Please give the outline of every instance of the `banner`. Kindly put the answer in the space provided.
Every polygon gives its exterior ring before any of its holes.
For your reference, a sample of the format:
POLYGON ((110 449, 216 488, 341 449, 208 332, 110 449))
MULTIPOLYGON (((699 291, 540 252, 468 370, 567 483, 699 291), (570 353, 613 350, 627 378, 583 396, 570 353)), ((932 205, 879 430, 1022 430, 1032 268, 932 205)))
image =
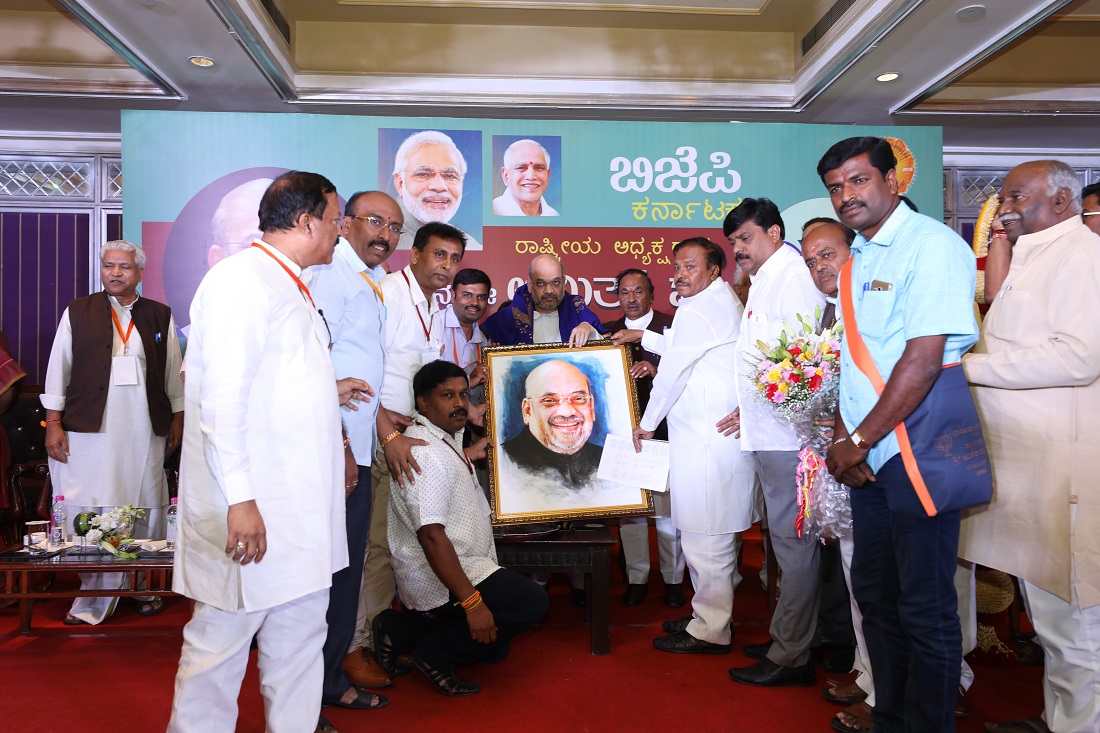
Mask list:
POLYGON ((572 293, 580 293, 603 321, 619 316, 614 276, 629 266, 647 270, 656 285, 655 307, 670 312, 677 300, 672 285, 672 245, 691 236, 706 236, 726 246, 721 222, 744 197, 768 197, 783 211, 787 240, 797 244, 803 223, 814 216, 836 216, 816 171, 817 161, 835 141, 858 135, 887 136, 897 152, 899 187, 925 214, 943 218, 942 130, 935 127, 874 127, 780 124, 391 118, 335 115, 123 111, 122 148, 125 178, 124 237, 145 247, 148 259, 141 292, 170 305, 181 328, 188 325, 190 300, 207 269, 246 246, 257 236, 257 202, 271 179, 290 169, 325 174, 337 187, 342 204, 355 191, 381 189, 400 201, 405 212, 405 230, 398 249, 385 264, 392 272, 406 265, 414 231, 427 220, 448 221, 470 238, 462 265, 483 270, 492 278, 491 310, 526 280, 528 262, 539 252, 561 257, 572 293))

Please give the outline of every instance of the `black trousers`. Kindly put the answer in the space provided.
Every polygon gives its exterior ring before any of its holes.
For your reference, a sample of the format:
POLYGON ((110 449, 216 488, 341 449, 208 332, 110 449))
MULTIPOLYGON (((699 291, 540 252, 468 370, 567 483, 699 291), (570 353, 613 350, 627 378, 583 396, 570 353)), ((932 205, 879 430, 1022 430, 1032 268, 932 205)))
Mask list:
POLYGON ((463 609, 452 604, 457 600, 452 596, 447 604, 427 612, 408 611, 390 616, 389 635, 398 653, 412 652, 415 659, 445 673, 453 671, 455 667, 481 662, 495 662, 504 659, 509 653, 512 639, 533 626, 547 613, 548 597, 544 588, 525 577, 502 567, 475 587, 495 619, 498 639, 490 644, 479 643, 471 637, 463 609))
POLYGON ((349 559, 349 566, 333 575, 327 614, 328 632, 323 649, 324 671, 323 700, 329 701, 339 700, 352 685, 343 672, 343 663, 355 633, 360 591, 362 583, 368 531, 370 524, 372 493, 370 466, 358 466, 358 483, 346 502, 346 525, 349 559))

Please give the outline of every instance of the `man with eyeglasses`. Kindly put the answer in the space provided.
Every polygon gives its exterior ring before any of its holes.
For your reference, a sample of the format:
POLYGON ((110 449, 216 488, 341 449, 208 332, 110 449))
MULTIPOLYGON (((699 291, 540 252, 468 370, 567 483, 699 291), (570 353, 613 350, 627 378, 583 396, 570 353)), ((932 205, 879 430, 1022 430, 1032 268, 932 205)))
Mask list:
POLYGON ((521 407, 523 421, 527 428, 503 444, 503 451, 519 471, 531 474, 531 480, 559 487, 565 485, 573 490, 590 486, 596 482, 596 474, 602 454, 602 447, 589 442, 595 420, 595 404, 588 378, 578 367, 564 360, 551 360, 543 363, 531 370, 525 381, 525 395, 521 407))
POLYGON ((1082 215, 1084 223, 1095 233, 1100 234, 1100 181, 1084 187, 1081 192, 1082 200, 1082 215))
MULTIPOLYGON (((456 214, 461 203, 467 167, 466 160, 451 137, 440 131, 424 130, 411 135, 403 141, 396 153, 393 174, 394 185, 399 198, 404 224, 404 229, 397 248, 404 250, 412 248, 415 236, 420 227, 429 222, 449 223, 456 214)), ((464 231, 467 250, 481 250, 483 245, 464 231)))
MULTIPOLYGON (((379 282, 387 274, 382 265, 392 253, 402 231, 403 217, 397 202, 381 191, 367 191, 354 193, 348 200, 340 226, 340 238, 331 264, 314 267, 312 293, 329 329, 331 343, 330 356, 338 377, 354 376, 363 378, 377 394, 381 389, 384 371, 385 306, 379 282)), ((372 658, 365 620, 357 624, 367 542, 373 514, 385 514, 386 506, 372 508, 371 464, 375 446, 375 424, 379 399, 358 403, 358 409, 341 409, 341 416, 355 468, 345 487, 349 566, 333 575, 327 616, 328 632, 324 648, 325 669, 324 702, 354 708, 362 698, 354 692, 357 687, 373 689, 388 687, 393 682, 372 658)))
POLYGON ((571 346, 582 346, 591 338, 598 338, 602 327, 600 320, 587 306, 582 295, 565 294, 566 278, 561 260, 550 254, 542 254, 535 257, 529 265, 528 282, 516 290, 510 306, 497 311, 482 324, 482 330, 494 344, 505 345, 566 342, 571 346))

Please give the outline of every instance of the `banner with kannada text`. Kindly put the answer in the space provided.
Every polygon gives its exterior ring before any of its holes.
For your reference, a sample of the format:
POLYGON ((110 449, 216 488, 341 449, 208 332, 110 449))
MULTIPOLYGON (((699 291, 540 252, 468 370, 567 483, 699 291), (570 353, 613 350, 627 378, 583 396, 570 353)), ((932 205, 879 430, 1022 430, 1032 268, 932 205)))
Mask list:
POLYGON ((142 286, 143 295, 169 303, 180 326, 187 327, 190 300, 207 269, 246 246, 256 234, 258 198, 274 176, 291 169, 319 172, 335 182, 342 202, 355 191, 380 189, 399 199, 406 211, 405 238, 386 264, 393 271, 408 263, 407 248, 419 221, 444 220, 462 229, 470 239, 463 266, 482 269, 492 278, 491 310, 523 283, 532 256, 547 251, 562 258, 572 293, 580 293, 602 320, 620 316, 613 290, 615 275, 629 266, 647 270, 657 287, 656 308, 671 312, 676 298, 671 286, 673 244, 700 234, 728 247, 720 229, 726 213, 747 197, 771 197, 783 213, 787 240, 797 243, 802 224, 814 216, 835 216, 815 167, 820 157, 835 141, 860 134, 888 137, 899 156, 898 185, 924 214, 943 218, 942 131, 937 127, 871 127, 782 124, 506 120, 282 114, 124 111, 122 118, 123 170, 125 174, 124 237, 146 248, 147 264, 142 286))

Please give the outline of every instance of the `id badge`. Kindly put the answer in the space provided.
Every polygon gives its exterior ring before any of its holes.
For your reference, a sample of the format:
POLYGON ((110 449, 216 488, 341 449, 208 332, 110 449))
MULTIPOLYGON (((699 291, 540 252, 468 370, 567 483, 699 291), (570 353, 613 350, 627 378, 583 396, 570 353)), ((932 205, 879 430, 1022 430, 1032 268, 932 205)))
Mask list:
POLYGON ((440 358, 440 353, 439 349, 429 348, 421 351, 421 366, 432 363, 440 358))
POLYGON ((117 386, 121 386, 138 385, 139 360, 136 356, 114 356, 112 360, 112 383, 117 386))

